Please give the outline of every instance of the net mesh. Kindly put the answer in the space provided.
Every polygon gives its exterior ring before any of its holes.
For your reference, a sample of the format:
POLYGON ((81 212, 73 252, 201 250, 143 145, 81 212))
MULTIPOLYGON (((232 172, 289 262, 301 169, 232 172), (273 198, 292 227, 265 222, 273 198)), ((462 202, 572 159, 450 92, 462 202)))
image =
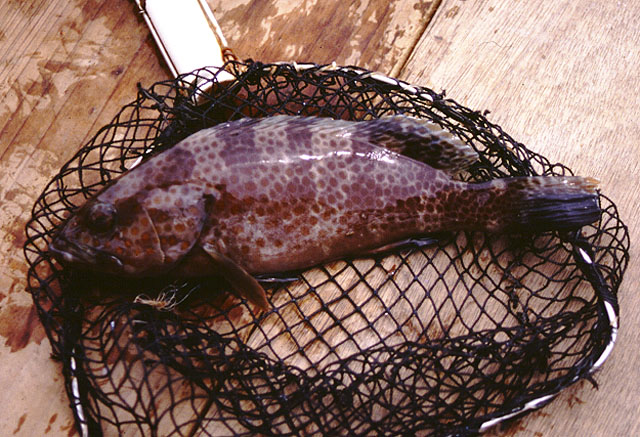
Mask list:
POLYGON ((35 204, 27 229, 28 285, 57 359, 62 361, 67 390, 79 429, 91 435, 387 435, 470 435, 496 419, 524 413, 577 380, 590 377, 594 365, 612 339, 612 328, 605 302, 617 312, 617 291, 628 261, 629 236, 613 202, 601 193, 602 220, 573 233, 548 232, 534 235, 489 235, 472 231, 439 235, 433 241, 372 258, 345 259, 310 269, 292 278, 265 283, 272 308, 265 312, 253 312, 247 302, 226 292, 225 286, 210 279, 172 281, 107 279, 60 267, 46 248, 60 222, 104 185, 146 157, 167 148, 193 132, 226 120, 282 114, 300 114, 358 120, 402 113, 432 120, 459 136, 478 151, 480 158, 461 178, 477 182, 508 176, 571 174, 566 166, 552 163, 513 140, 483 114, 464 107, 438 93, 353 67, 232 62, 224 66, 235 78, 231 83, 217 84, 214 70, 201 70, 188 77, 210 85, 210 92, 195 91, 185 80, 166 81, 138 91, 137 99, 122 109, 109 125, 102 128, 53 178, 35 204))

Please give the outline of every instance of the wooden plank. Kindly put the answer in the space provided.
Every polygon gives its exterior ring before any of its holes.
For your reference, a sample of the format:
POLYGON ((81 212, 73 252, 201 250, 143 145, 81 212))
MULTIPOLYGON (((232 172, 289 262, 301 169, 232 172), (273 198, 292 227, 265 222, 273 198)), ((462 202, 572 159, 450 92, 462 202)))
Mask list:
MULTIPOLYGON (((640 86, 640 78, 635 72, 640 70, 640 34, 635 23, 640 15, 640 4, 631 2, 507 1, 466 2, 448 0, 443 3, 412 54, 401 76, 413 83, 425 85, 437 90, 446 89, 448 96, 474 109, 491 111, 490 120, 499 124, 516 139, 549 158, 567 164, 579 174, 594 176, 601 180, 602 191, 617 203, 622 218, 630 228, 632 244, 639 238, 640 205, 637 187, 640 164, 640 101, 637 97, 640 86)), ((490 435, 530 436, 555 435, 637 435, 640 431, 640 423, 636 417, 640 372, 635 364, 640 350, 635 334, 640 328, 640 315, 630 309, 638 306, 638 296, 633 294, 634 285, 639 281, 638 247, 632 245, 631 260, 619 297, 622 311, 622 330, 612 356, 596 377, 601 389, 593 390, 589 383, 580 383, 566 391, 551 405, 504 430, 490 435)))
POLYGON ((210 3, 228 41, 240 59, 250 58, 264 62, 291 61, 323 64, 335 61, 340 65, 354 65, 393 75, 404 62, 437 8, 439 1, 414 0, 399 2, 385 2, 378 0, 365 0, 357 2, 324 1, 314 0, 302 3, 293 1, 217 0, 210 3))
MULTIPOLYGON (((50 348, 34 316, 29 295, 24 292, 26 268, 21 248, 24 243, 23 229, 36 196, 65 161, 124 105, 135 98, 137 81, 145 85, 169 77, 144 24, 137 16, 133 2, 125 0, 108 2, 76 0, 72 2, 31 0, 5 2, 0 22, 0 205, 0 334, 0 372, 5 389, 0 396, 4 409, 0 423, 0 435, 74 435, 72 415, 63 388, 59 365, 48 358, 50 348), (34 402, 34 392, 40 401, 34 402)), ((301 10, 294 1, 274 1, 224 2, 220 0, 210 3, 226 35, 240 58, 251 57, 258 60, 310 60, 320 63, 335 61, 341 64, 356 64, 389 73, 404 61, 432 14, 437 2, 411 1, 400 4, 371 0, 354 5, 336 0, 307 2, 301 10)))
MULTIPOLYGON (((0 334, 6 339, 1 347, 0 373, 7 376, 0 402, 9 406, 0 423, 1 435, 65 435, 73 432, 70 412, 61 385, 59 365, 46 358, 49 346, 34 326, 29 297, 24 293, 24 263, 20 249, 23 241, 22 229, 35 196, 61 163, 123 104, 133 99, 136 81, 146 84, 169 76, 161 66, 142 22, 135 19, 131 3, 121 0, 109 7, 97 2, 77 2, 66 8, 55 2, 55 9, 35 0, 30 2, 7 2, 12 8, 0 44, 3 63, 14 67, 1 75, 12 86, 2 88, 4 108, 0 113, 1 236, 0 281, 0 303, 0 334), (9 384, 15 368, 22 368, 21 385, 9 384), (33 405, 33 392, 37 390, 43 404, 33 405), (33 34, 19 33, 26 24, 33 34)), ((637 217, 637 196, 632 188, 637 179, 624 177, 638 172, 637 125, 631 115, 638 112, 637 100, 629 102, 625 96, 638 94, 637 76, 625 74, 637 70, 637 32, 627 18, 639 15, 627 3, 614 10, 613 6, 542 2, 534 7, 496 2, 477 4, 445 2, 434 26, 429 28, 402 75, 415 83, 447 88, 450 95, 469 106, 494 110, 491 118, 529 146, 582 172, 601 177, 604 189, 623 207, 622 218, 637 217), (604 107, 615 104, 601 121, 591 106, 604 107), (612 155, 608 146, 617 142, 626 154, 612 155), (597 40, 600 50, 590 49, 583 38, 597 40), (570 145, 560 150, 550 146, 556 142, 570 145), (549 35, 544 31, 553 25, 561 29, 549 35), (613 68, 587 68, 593 62, 613 68), (621 88, 598 88, 611 83, 621 88), (540 90, 544 100, 534 98, 540 90)), ((408 4, 364 2, 356 6, 336 2, 308 3, 300 11, 287 2, 211 2, 231 45, 241 58, 353 63, 395 75, 430 14, 431 3, 408 4), (246 38, 247 27, 257 38, 246 38)), ((616 377, 636 358, 637 351, 628 328, 600 377, 601 391, 588 391, 583 384, 546 409, 508 431, 520 435, 574 435, 571 421, 582 422, 585 431, 604 414, 612 418, 605 422, 612 435, 638 434, 638 423, 626 419, 634 416, 629 394, 638 390, 628 383, 617 397, 616 377), (550 413, 560 403, 568 417, 550 413), (599 406, 600 415, 593 415, 594 404, 599 406)), ((625 284, 632 283, 634 267, 633 263, 625 284)), ((638 327, 637 320, 629 320, 627 326, 638 327)))
POLYGON ((0 400, 7 408, 0 423, 0 435, 68 435, 76 432, 63 384, 60 364, 50 360, 50 349, 39 324, 35 324, 29 295, 24 292, 26 284, 26 266, 21 248, 25 240, 23 230, 33 203, 46 183, 79 147, 124 104, 132 100, 136 82, 146 80, 147 74, 161 78, 164 72, 148 39, 148 32, 138 19, 130 2, 124 0, 113 2, 8 2, 7 6, 12 13, 4 16, 9 21, 0 40, 2 57, 2 103, 0 113, 0 248, 1 332, 2 338, 0 368, 8 389, 0 393, 0 400))

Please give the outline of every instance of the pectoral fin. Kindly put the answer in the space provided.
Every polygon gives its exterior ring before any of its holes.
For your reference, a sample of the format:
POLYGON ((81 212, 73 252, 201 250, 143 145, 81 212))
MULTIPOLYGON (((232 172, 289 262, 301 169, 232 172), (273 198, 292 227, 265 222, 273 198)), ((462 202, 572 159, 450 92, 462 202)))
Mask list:
POLYGON ((242 267, 226 256, 220 253, 210 245, 205 243, 201 248, 205 251, 217 268, 217 272, 226 280, 227 280, 237 294, 247 299, 261 308, 266 309, 270 308, 267 300, 265 291, 255 278, 245 271, 242 267))

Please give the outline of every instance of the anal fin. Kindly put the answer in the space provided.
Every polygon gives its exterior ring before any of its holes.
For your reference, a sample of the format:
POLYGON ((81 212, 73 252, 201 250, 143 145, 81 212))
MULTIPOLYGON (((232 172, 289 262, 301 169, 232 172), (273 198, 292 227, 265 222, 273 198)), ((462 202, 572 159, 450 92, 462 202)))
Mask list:
POLYGON ((428 246, 434 245, 444 239, 444 235, 438 234, 435 234, 417 238, 411 238, 404 240, 397 241, 392 243, 381 246, 365 252, 361 255, 368 256, 379 257, 382 255, 388 255, 393 252, 397 252, 407 250, 413 250, 428 246))
POLYGON ((300 280, 299 276, 294 272, 285 272, 280 274, 276 273, 257 275, 256 278, 260 283, 275 284, 285 285, 300 280))

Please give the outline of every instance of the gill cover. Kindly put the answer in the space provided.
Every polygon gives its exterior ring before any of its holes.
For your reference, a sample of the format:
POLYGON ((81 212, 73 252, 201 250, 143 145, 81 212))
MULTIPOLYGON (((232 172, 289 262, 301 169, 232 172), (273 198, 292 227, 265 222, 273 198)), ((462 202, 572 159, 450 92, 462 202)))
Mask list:
POLYGON ((213 202, 213 196, 205 195, 203 188, 197 184, 190 183, 168 186, 149 190, 143 201, 143 205, 149 216, 153 225, 164 259, 163 263, 166 268, 170 268, 183 258, 194 246, 201 234, 207 218, 209 209, 213 202))

